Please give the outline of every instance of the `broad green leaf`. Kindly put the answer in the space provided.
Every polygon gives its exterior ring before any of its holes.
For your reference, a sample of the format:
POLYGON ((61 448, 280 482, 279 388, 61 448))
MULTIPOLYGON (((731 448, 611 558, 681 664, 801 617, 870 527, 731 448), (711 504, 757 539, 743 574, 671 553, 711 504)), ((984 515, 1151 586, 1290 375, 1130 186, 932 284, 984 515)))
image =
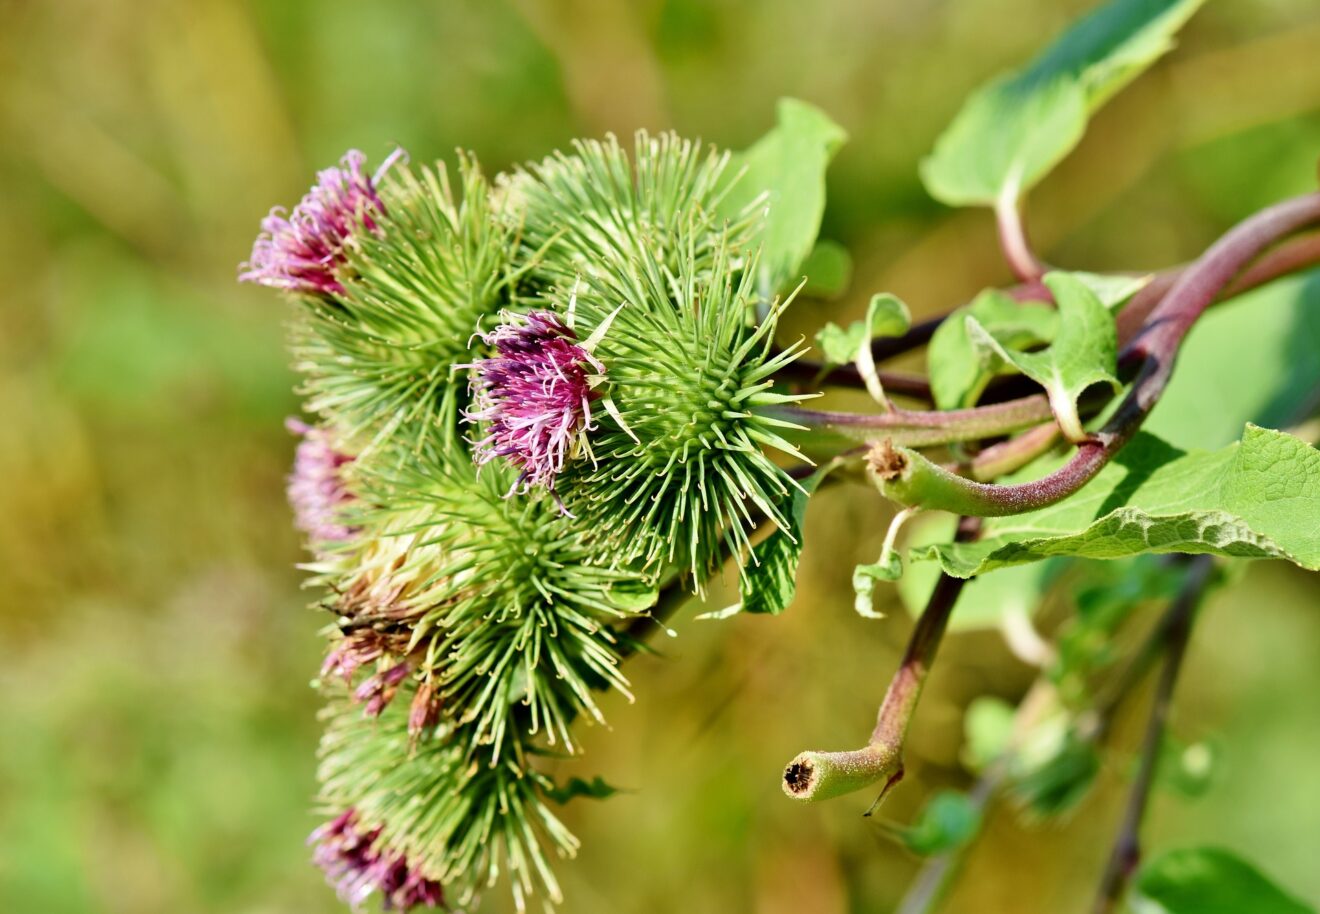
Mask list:
POLYGON ((734 156, 728 173, 740 176, 721 204, 721 210, 731 218, 762 196, 768 211, 755 241, 761 246, 759 286, 766 299, 800 280, 801 267, 815 245, 826 202, 825 173, 830 160, 847 137, 846 132, 816 107, 795 99, 780 99, 777 110, 777 125, 750 148, 734 156))
POLYGON ((1045 388, 1054 414, 1065 436, 1074 441, 1081 441, 1086 435, 1077 411, 1077 399, 1085 389, 1096 383, 1106 383, 1118 390, 1120 385, 1116 376, 1117 334, 1113 316, 1100 300, 1084 283, 1067 273, 1055 272, 1047 275, 1043 280, 1053 294, 1059 313, 1059 326, 1051 344, 1041 352, 1023 352, 1012 349, 999 340, 972 315, 966 316, 967 332, 973 346, 988 354, 985 361, 1002 360, 1045 388))
POLYGON ((581 778, 573 777, 561 786, 552 786, 543 788, 543 793, 550 799, 562 805, 577 797, 587 797, 597 799, 605 799, 617 793, 619 789, 609 785, 601 776, 596 776, 590 782, 581 778))
POLYGON ((1298 407, 1306 402, 1309 392, 1320 386, 1320 272, 1313 271, 1303 276, 1282 280, 1216 306, 1196 322, 1182 348, 1172 380, 1144 427, 1179 447, 1218 448, 1236 439, 1246 421, 1277 428, 1296 421, 1298 407))
POLYGON ((1141 434, 1077 494, 1055 505, 1021 515, 988 519, 978 542, 948 543, 913 551, 911 558, 936 558, 947 572, 961 578, 1059 555, 1110 559, 1145 553, 1205 553, 1238 557, 1283 558, 1312 571, 1320 568, 1320 453, 1291 435, 1248 425, 1241 442, 1218 451, 1181 452, 1150 435, 1141 434))
POLYGON ((957 310, 941 323, 933 335, 928 348, 927 361, 933 398, 940 409, 956 409, 974 405, 989 382, 1003 367, 1001 359, 973 346, 966 325, 966 317, 972 317, 1006 347, 1018 349, 1039 345, 1053 339, 1057 328, 1058 315, 1054 308, 1038 303, 1020 303, 1002 291, 987 288, 969 304, 957 310))
MULTIPOLYGON (((1034 614, 1050 582, 1056 574, 1050 561, 1001 569, 992 574, 980 575, 965 586, 948 624, 949 631, 970 631, 999 628, 1010 614, 1019 613, 1029 616, 1034 614)), ((915 618, 922 612, 940 575, 940 566, 930 562, 909 562, 897 585, 899 596, 909 613, 915 618)), ((951 542, 956 528, 956 517, 942 512, 931 512, 919 516, 909 524, 908 549, 915 552, 932 545, 951 542)))
POLYGON ((1002 755, 1009 747, 1016 714, 1015 708, 1003 699, 991 696, 979 696, 970 703, 964 715, 964 743, 961 756, 963 762, 970 770, 979 772, 1002 755))
POLYGON ((925 805, 915 821, 908 827, 900 830, 900 836, 905 846, 915 854, 927 856, 952 850, 965 844, 975 836, 980 827, 982 817, 980 809, 965 793, 949 790, 941 790, 933 795, 925 805))
POLYGON ((853 266, 850 254, 841 244, 828 240, 818 240, 801 267, 807 279, 803 294, 814 298, 835 299, 845 292, 851 280, 853 266))
POLYGON ((922 163, 921 175, 933 197, 951 205, 993 205, 1002 197, 1012 201, 1035 184, 1081 140, 1089 115, 1171 47, 1173 35, 1204 0, 1111 0, 1074 25, 1022 71, 1002 75, 972 95, 922 163))
POLYGON ((1133 887, 1140 904, 1138 910, 1152 914, 1317 914, 1315 908, 1290 895, 1252 865, 1226 850, 1208 847, 1179 849, 1165 853, 1142 867, 1133 887))

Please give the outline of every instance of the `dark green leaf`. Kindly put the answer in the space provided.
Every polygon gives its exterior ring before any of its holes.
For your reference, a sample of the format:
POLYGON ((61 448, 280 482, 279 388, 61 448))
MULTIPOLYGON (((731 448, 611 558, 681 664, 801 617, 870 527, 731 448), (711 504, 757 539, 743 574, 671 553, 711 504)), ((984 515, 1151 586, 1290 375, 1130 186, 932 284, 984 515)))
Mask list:
POLYGON ((545 787, 542 791, 546 797, 562 805, 577 797, 587 797, 597 799, 605 799, 620 791, 616 788, 610 785, 599 775, 589 781, 576 777, 570 779, 562 785, 545 787))
POLYGON ((1215 848, 1187 848, 1168 852, 1143 866, 1134 886, 1135 894, 1160 914, 1315 914, 1316 909, 1291 896, 1253 866, 1228 851, 1215 848))

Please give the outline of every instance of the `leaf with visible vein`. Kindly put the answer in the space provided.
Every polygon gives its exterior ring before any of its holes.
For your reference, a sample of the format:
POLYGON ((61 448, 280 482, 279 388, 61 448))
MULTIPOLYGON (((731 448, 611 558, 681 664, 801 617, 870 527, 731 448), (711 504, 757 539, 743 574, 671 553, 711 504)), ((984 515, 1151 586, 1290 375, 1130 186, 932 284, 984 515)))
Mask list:
POLYGON ((1248 425, 1241 442, 1214 452, 1182 452, 1149 435, 1141 434, 1077 494, 1053 506, 1018 515, 988 519, 979 540, 967 543, 946 543, 912 551, 912 559, 937 559, 948 574, 965 578, 996 569, 1063 555, 1110 559, 1145 553, 1201 553, 1252 558, 1280 558, 1314 571, 1320 565, 1320 451, 1288 434, 1248 425))
POLYGON ((985 353, 990 361, 997 358, 1043 386, 1047 392, 1053 412, 1065 436, 1075 442, 1087 437, 1077 412, 1077 399, 1086 388, 1098 383, 1107 383, 1117 390, 1120 386, 1116 376, 1117 334, 1112 314, 1086 284, 1069 274, 1056 272, 1047 275, 1043 280, 1053 294, 1059 313, 1059 328, 1051 345, 1042 352, 1023 352, 1012 349, 983 326, 970 313, 966 318, 967 333, 974 347, 985 353))

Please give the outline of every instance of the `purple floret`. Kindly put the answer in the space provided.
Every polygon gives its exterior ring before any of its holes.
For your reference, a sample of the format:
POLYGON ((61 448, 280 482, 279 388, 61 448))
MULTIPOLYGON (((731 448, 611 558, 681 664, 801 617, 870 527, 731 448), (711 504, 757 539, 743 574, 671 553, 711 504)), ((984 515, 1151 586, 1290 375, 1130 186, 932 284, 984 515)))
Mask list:
POLYGON ((379 217, 385 214, 385 207, 374 187, 383 175, 403 154, 397 149, 382 165, 374 177, 364 174, 365 154, 351 149, 341 160, 341 167, 328 168, 318 173, 317 182, 287 217, 282 207, 275 207, 262 222, 262 233, 256 241, 246 270, 239 275, 240 280, 295 292, 318 295, 343 293, 344 289, 337 275, 346 258, 345 247, 354 234, 364 229, 373 232, 380 232, 379 217))
POLYGON ((325 431, 308 425, 296 419, 286 419, 286 426, 291 432, 304 436, 296 448, 293 469, 288 479, 287 495, 295 516, 295 525, 315 543, 331 543, 350 539, 357 530, 343 523, 343 509, 355 500, 344 481, 344 467, 354 458, 335 449, 325 431))
POLYGON ((496 356, 475 362, 476 373, 472 386, 476 406, 464 416, 469 422, 486 423, 486 436, 473 443, 478 466, 503 457, 522 470, 513 490, 525 492, 538 485, 554 492, 556 477, 577 451, 591 425, 590 404, 600 396, 592 388, 592 376, 603 374, 604 366, 577 342, 577 336, 552 312, 532 312, 520 321, 503 324, 480 338, 496 350, 496 356))
POLYGON ((393 852, 379 843, 381 828, 361 829, 355 809, 350 810, 313 832, 309 840, 316 845, 313 856, 314 862, 324 870, 328 880, 343 901, 357 909, 374 891, 380 893, 384 910, 408 911, 419 906, 436 908, 445 906, 441 883, 426 877, 417 869, 410 867, 404 853, 393 852))

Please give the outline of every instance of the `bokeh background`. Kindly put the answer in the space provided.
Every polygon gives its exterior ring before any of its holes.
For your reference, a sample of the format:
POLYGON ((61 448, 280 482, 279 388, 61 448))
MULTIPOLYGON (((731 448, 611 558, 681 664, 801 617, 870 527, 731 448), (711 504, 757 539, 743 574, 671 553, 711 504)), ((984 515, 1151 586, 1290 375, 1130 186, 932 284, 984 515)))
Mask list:
MULTIPOLYGON (((852 136, 834 164, 824 235, 850 247, 857 263, 850 295, 796 316, 796 329, 858 315, 870 293, 887 288, 929 313, 1006 279, 986 212, 949 212, 923 195, 915 165, 973 85, 1024 58, 1088 4, 1087 0, 428 0, 0 0, 0 887, 0 911, 28 914, 310 914, 342 910, 306 859, 317 733, 311 679, 320 651, 281 487, 293 446, 281 420, 298 409, 282 341, 285 306, 265 290, 237 286, 234 276, 268 207, 295 202, 318 169, 356 146, 377 160, 398 142, 420 160, 471 147, 491 170, 540 155, 578 135, 666 127, 738 148, 770 126, 777 96, 800 96, 826 109, 852 136)), ((611 700, 612 729, 589 734, 587 767, 629 791, 567 809, 585 850, 562 870, 569 912, 881 912, 891 909, 918 865, 861 815, 864 797, 802 809, 780 796, 779 767, 801 748, 853 745, 863 738, 911 623, 896 603, 881 623, 852 613, 848 570, 877 552, 884 512, 879 500, 827 490, 813 506, 798 601, 782 618, 700 622, 683 612, 663 657, 633 662, 637 704, 611 700)), ((1320 10, 1313 0, 1217 0, 1191 22, 1176 53, 1108 107, 1079 149, 1034 196, 1029 217, 1038 246, 1051 261, 1094 270, 1155 268, 1190 258, 1230 223, 1270 200, 1313 187, 1320 144, 1320 10)), ((1195 802, 1158 794, 1148 822, 1152 846, 1206 841, 1240 849, 1300 895, 1320 899, 1320 716, 1320 603, 1314 578, 1262 564, 1208 605, 1178 694, 1176 731, 1223 748, 1214 790, 1195 802)), ((1026 827, 1001 810, 970 857, 950 912, 1080 911, 1093 890, 1118 813, 1126 766, 1115 756, 1095 793, 1065 824, 1026 827)), ((967 783, 958 761, 961 709, 978 693, 1016 698, 1033 675, 989 632, 949 641, 911 736, 908 779, 882 810, 906 821, 934 787, 967 783)), ((1116 744, 1134 743, 1141 712, 1121 717, 1116 744)), ((482 910, 508 909, 499 891, 482 910)))

